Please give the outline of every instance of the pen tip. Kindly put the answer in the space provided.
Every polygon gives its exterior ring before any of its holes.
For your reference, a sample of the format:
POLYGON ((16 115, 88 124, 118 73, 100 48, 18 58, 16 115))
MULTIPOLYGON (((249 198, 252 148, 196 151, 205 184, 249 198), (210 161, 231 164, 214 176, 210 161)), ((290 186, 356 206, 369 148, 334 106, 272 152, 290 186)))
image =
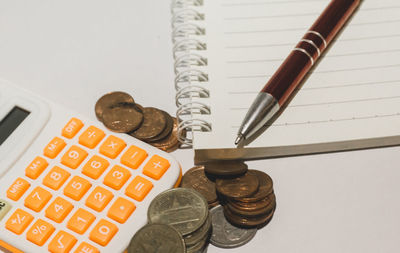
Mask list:
POLYGON ((239 134, 236 139, 235 141, 235 145, 237 145, 243 141, 244 139, 243 135, 241 134, 239 134))

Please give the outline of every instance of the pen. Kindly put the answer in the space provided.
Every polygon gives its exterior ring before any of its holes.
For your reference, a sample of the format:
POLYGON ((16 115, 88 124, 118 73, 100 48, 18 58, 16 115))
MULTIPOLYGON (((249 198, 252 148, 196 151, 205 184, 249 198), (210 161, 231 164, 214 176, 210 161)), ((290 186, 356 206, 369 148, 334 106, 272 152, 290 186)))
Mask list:
POLYGON ((253 103, 250 107, 239 129, 235 144, 238 145, 253 136, 278 112, 281 107, 287 100, 328 46, 360 4, 360 0, 332 0, 312 26, 306 33, 268 82, 260 92, 253 103))

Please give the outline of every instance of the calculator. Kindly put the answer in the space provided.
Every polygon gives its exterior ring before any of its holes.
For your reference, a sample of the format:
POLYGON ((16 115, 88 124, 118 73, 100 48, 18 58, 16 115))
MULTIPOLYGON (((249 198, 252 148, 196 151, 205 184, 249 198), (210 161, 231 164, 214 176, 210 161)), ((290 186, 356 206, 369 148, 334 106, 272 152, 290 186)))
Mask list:
POLYGON ((0 252, 76 252, 81 253, 114 252, 124 252, 135 232, 147 222, 147 209, 152 199, 161 192, 179 185, 182 173, 179 163, 170 155, 129 135, 111 132, 98 123, 90 120, 58 104, 16 87, 6 81, 0 80, 0 252))

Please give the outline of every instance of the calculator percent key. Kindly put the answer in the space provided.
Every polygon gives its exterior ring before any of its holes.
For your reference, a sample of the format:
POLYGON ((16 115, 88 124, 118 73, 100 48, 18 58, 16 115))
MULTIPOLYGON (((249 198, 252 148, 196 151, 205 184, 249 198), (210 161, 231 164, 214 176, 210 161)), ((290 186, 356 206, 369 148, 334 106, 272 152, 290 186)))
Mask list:
POLYGON ((26 236, 27 240, 31 241, 31 242, 37 244, 35 245, 41 246, 45 243, 54 231, 56 229, 51 224, 39 218, 27 232, 26 236))

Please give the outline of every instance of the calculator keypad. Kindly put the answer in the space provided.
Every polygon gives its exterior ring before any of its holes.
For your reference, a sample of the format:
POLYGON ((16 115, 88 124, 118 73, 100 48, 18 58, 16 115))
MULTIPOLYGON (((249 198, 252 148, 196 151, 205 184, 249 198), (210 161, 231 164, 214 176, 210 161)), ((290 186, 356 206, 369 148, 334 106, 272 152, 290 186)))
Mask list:
POLYGON ((97 246, 107 246, 117 233, 120 225, 126 223, 137 208, 135 201, 142 202, 154 187, 152 179, 159 180, 170 167, 169 161, 158 155, 151 155, 150 159, 147 151, 134 145, 128 145, 124 140, 113 135, 108 135, 102 130, 94 126, 85 126, 83 122, 77 118, 71 118, 61 131, 61 137, 57 136, 50 140, 44 148, 42 155, 35 157, 25 169, 25 176, 19 177, 10 185, 7 191, 7 197, 12 200, 22 202, 26 209, 16 208, 5 223, 5 228, 17 235, 26 234, 26 239, 36 245, 41 246, 45 244, 49 252, 69 252, 92 253, 100 252, 97 246), (81 235, 85 235, 88 241, 82 241, 81 235), (137 170, 142 164, 144 169, 137 170), (97 215, 104 211, 104 216, 97 215), (65 229, 58 229, 61 225, 65 229))

